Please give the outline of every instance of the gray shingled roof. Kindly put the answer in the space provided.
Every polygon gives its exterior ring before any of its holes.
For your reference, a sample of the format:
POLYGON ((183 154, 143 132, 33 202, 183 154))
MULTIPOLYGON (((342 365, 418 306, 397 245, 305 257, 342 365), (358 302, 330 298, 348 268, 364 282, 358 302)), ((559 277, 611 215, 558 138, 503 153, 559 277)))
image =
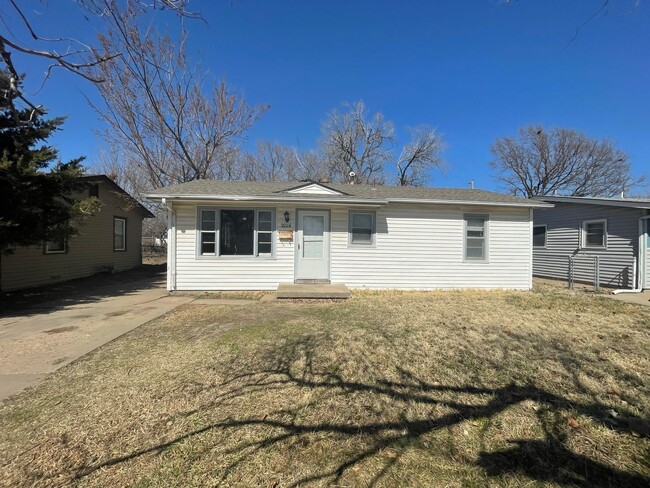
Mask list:
POLYGON ((420 201, 475 203, 512 206, 541 207, 552 206, 542 202, 489 191, 475 189, 433 188, 427 187, 355 185, 328 183, 315 183, 340 192, 342 195, 335 195, 296 193, 288 193, 289 190, 313 183, 311 182, 260 182, 238 181, 196 180, 190 182, 179 184, 149 192, 146 197, 154 200, 164 198, 191 200, 200 200, 201 198, 236 197, 243 200, 247 197, 258 200, 264 198, 271 200, 301 200, 346 201, 371 200, 379 203, 396 202, 406 200, 415 202, 420 201))

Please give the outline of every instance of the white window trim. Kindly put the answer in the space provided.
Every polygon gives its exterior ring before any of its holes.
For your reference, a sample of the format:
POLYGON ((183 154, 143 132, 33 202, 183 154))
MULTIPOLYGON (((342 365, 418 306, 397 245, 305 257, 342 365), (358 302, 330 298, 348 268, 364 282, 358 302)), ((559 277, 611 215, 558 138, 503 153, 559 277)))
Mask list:
POLYGON ((372 247, 376 247, 376 212, 368 210, 357 210, 349 209, 348 212, 348 247, 363 247, 367 248, 372 247), (371 234, 371 242, 367 243, 359 242, 353 242, 353 234, 352 229, 353 215, 355 214, 366 214, 371 215, 372 219, 371 234))
POLYGON ((547 224, 536 224, 538 225, 533 225, 533 235, 531 236, 533 247, 533 248, 538 249, 546 249, 548 244, 548 231, 547 224), (535 245, 534 242, 534 229, 538 227, 544 227, 544 244, 543 246, 535 245))
POLYGON ((594 219, 582 221, 581 227, 580 238, 580 249, 607 249, 608 241, 607 219, 594 219), (603 223, 603 246, 596 246, 587 244, 587 225, 595 223, 603 223))
POLYGON ((471 213, 463 213, 463 233, 462 237, 463 241, 463 247, 462 252, 463 262, 474 263, 489 264, 489 228, 490 218, 489 214, 471 213), (484 234, 483 238, 484 242, 484 256, 481 258, 468 258, 466 253, 467 249, 467 221, 471 218, 480 218, 484 219, 484 234))
POLYGON ((123 217, 114 216, 113 221, 113 252, 125 252, 127 249, 127 219, 123 217), (115 248, 115 239, 116 231, 115 225, 118 220, 123 222, 123 248, 115 248))
POLYGON ((276 241, 277 237, 276 222, 276 208, 262 207, 228 207, 198 206, 196 215, 195 258, 203 260, 235 260, 258 259, 276 259, 276 241), (254 250, 255 254, 249 255, 220 255, 220 240, 221 210, 242 210, 254 212, 254 250), (214 212, 215 218, 215 254, 201 254, 201 213, 203 211, 210 211, 214 212), (258 232, 259 212, 271 212, 271 254, 258 254, 258 232))

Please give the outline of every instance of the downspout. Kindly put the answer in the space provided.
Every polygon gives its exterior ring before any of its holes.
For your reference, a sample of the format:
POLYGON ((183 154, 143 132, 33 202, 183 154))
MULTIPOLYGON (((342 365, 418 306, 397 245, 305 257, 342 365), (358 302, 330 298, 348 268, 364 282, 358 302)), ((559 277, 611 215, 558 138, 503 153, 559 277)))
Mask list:
POLYGON ((643 270, 641 269, 643 261, 642 259, 645 245, 646 245, 645 241, 644 222, 642 222, 648 218, 640 218, 638 222, 638 236, 639 234, 638 243, 637 254, 633 259, 633 270, 632 289, 617 289, 612 291, 612 294, 629 293, 639 293, 643 291, 642 285, 643 275, 643 270))
POLYGON ((176 214, 170 201, 168 203, 166 198, 162 198, 162 203, 167 210, 167 224, 168 228, 167 233, 167 290, 172 291, 176 290, 176 214))

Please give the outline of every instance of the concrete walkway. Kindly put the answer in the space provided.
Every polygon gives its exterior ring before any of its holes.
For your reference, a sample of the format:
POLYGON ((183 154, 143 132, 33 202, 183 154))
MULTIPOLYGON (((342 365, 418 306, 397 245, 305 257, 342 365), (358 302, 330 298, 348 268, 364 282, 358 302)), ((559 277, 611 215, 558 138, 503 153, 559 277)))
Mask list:
POLYGON ((638 293, 626 293, 603 295, 609 298, 615 299, 617 300, 640 305, 650 306, 650 290, 646 290, 638 293))
POLYGON ((172 310, 178 306, 192 301, 193 297, 169 296, 164 287, 164 276, 158 275, 127 283, 113 283, 65 298, 40 304, 28 309, 9 313, 0 318, 0 401, 37 382, 46 375, 144 323, 172 310))

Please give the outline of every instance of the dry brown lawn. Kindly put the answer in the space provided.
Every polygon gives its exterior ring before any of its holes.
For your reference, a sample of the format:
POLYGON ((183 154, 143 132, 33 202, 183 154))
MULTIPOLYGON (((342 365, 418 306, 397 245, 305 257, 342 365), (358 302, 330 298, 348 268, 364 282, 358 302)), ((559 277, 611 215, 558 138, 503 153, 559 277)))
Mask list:
POLYGON ((185 306, 124 336, 52 375, 36 387, 5 403, 0 409, 0 484, 7 486, 324 486, 562 486, 645 487, 650 483, 650 309, 544 285, 533 292, 440 292, 430 293, 358 292, 347 302, 272 302, 243 306, 185 306))

